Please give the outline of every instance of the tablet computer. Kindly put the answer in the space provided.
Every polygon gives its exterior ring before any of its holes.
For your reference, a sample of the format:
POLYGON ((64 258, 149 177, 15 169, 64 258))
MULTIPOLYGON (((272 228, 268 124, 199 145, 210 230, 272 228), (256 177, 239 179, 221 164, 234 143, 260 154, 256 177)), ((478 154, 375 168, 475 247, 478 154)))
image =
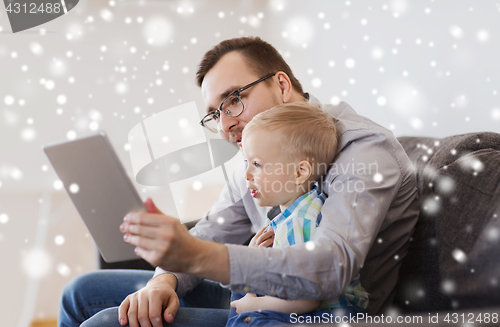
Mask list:
POLYGON ((105 133, 100 132, 72 140, 45 145, 43 149, 64 187, 93 238, 105 262, 115 262, 139 259, 134 250, 134 246, 123 241, 123 235, 119 229, 125 215, 131 211, 146 211, 144 204, 133 185, 105 133))

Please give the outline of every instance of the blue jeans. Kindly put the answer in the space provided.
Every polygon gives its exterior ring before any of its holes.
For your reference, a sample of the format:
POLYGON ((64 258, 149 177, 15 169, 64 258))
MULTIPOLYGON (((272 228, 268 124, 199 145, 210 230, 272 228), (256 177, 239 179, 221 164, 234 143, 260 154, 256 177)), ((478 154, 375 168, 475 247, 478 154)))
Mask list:
MULTIPOLYGON (((127 296, 144 287, 153 275, 153 271, 129 270, 100 270, 78 276, 65 287, 61 297, 58 320, 58 327, 74 327, 78 326, 87 327, 121 327, 118 321, 118 307, 127 296)), ((230 291, 221 287, 218 283, 203 281, 190 293, 180 300, 180 307, 175 317, 173 324, 168 324, 164 321, 164 326, 180 327, 185 326, 206 326, 208 321, 214 327, 224 327, 227 321, 230 295, 230 291)))
MULTIPOLYGON (((333 310, 316 311, 308 314, 298 315, 291 315, 278 312, 268 311, 267 310, 246 312, 241 314, 236 314, 236 309, 231 307, 226 327, 261 326, 280 326, 299 323, 300 325, 312 323, 314 324, 329 323, 333 324, 339 322, 334 319, 344 317, 344 321, 349 322, 349 317, 355 317, 359 313, 365 313, 362 309, 350 306, 352 307, 341 308, 333 310)), ((231 302, 242 298, 246 294, 237 293, 233 293, 231 297, 231 302)))
MULTIPOLYGON (((118 321, 118 307, 127 296, 144 287, 153 275, 153 271, 129 270, 100 270, 78 276, 64 288, 61 298, 58 320, 58 327, 121 327, 118 321)), ((173 325, 163 321, 163 326, 181 327, 188 326, 193 327, 202 326, 219 327, 230 326, 274 326, 293 323, 293 318, 289 315, 270 311, 250 312, 233 316, 228 322, 230 292, 216 283, 208 281, 203 281, 190 293, 180 299, 180 307, 175 317, 173 325)), ((355 314, 354 309, 344 308, 342 312, 336 313, 342 315, 350 315, 355 314)), ((325 312, 321 311, 299 317, 318 316, 325 312)))

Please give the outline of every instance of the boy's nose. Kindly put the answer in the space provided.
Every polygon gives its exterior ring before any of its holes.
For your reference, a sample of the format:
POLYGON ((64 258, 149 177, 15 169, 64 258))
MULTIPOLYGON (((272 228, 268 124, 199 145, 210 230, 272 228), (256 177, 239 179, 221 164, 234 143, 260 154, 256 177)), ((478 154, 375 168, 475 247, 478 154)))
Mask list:
POLYGON ((245 169, 244 175, 245 176, 243 176, 245 180, 250 181, 252 177, 251 174, 250 175, 248 168, 246 171, 245 169))

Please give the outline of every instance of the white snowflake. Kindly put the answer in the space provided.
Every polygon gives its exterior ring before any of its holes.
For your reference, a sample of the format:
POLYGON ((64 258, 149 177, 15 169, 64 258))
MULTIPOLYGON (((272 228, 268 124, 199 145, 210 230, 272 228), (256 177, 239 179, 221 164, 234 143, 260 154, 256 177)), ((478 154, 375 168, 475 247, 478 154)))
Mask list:
POLYGON ((314 88, 317 88, 321 87, 322 83, 321 79, 319 78, 315 78, 311 81, 313 82, 311 83, 314 88))
POLYGON ((371 52, 371 55, 374 60, 379 60, 383 58, 384 56, 384 52, 382 48, 380 47, 375 47, 377 48, 373 48, 371 52))
POLYGON ((445 280, 443 280, 441 284, 442 291, 446 294, 452 294, 454 293, 456 289, 456 285, 454 281, 447 279, 445 280))
POLYGON ((270 8, 276 11, 283 11, 285 7, 286 2, 284 1, 286 0, 272 0, 269 2, 270 8))
POLYGON ((3 224, 7 224, 9 220, 9 216, 7 214, 3 213, 1 214, 0 215, 0 223, 3 224))
POLYGON ((340 97, 336 96, 334 96, 330 99, 330 103, 335 106, 339 104, 340 104, 341 100, 340 97))
POLYGON ((429 197, 423 201, 422 206, 422 210, 426 212, 429 215, 434 215, 438 213, 440 211, 441 207, 439 200, 434 197, 429 197))
POLYGON ((112 12, 108 9, 106 8, 102 8, 99 12, 100 17, 105 21, 107 22, 111 22, 113 20, 114 16, 112 12))
POLYGON ((69 187, 69 191, 74 194, 78 193, 80 189, 78 184, 74 183, 71 183, 69 187))
POLYGON ((15 100, 13 96, 9 95, 8 95, 4 97, 4 103, 8 106, 12 105, 13 103, 14 105, 15 100))
POLYGON ((460 263, 464 263, 467 259, 467 255, 460 249, 457 248, 452 251, 452 255, 455 260, 460 263))
POLYGON ((491 111, 491 117, 492 119, 497 121, 500 120, 500 108, 493 108, 491 111))
POLYGON ((347 58, 345 62, 345 66, 350 69, 354 68, 356 64, 355 60, 352 58, 347 58))
POLYGON ((463 37, 464 33, 462 29, 458 26, 456 25, 452 25, 449 29, 450 34, 455 38, 457 39, 461 39, 463 37))
POLYGON ((59 95, 56 99, 56 100, 59 105, 63 105, 66 104, 67 100, 67 97, 64 95, 59 95))
POLYGON ((36 248, 22 254, 23 272, 29 277, 35 279, 41 279, 49 275, 52 269, 53 262, 52 258, 45 250, 36 248))
POLYGON ((44 84, 44 85, 47 90, 51 90, 54 89, 55 85, 55 82, 51 80, 47 80, 44 84))
POLYGON ((293 45, 298 46, 309 43, 314 36, 314 27, 311 21, 307 18, 303 16, 298 16, 287 21, 285 25, 285 29, 282 35, 286 38, 285 39, 293 45))
POLYGON ((472 155, 467 156, 461 158, 463 159, 460 162, 460 167, 465 170, 472 170, 476 173, 479 173, 483 171, 485 167, 483 163, 476 157, 472 155))
POLYGON ((126 93, 127 93, 128 89, 128 85, 124 82, 120 82, 115 86, 115 90, 118 94, 122 95, 126 93))
POLYGON ((18 181, 22 180, 24 178, 24 174, 23 173, 20 169, 16 167, 12 167, 10 170, 10 177, 15 180, 18 181))
POLYGON ((70 140, 71 140, 75 139, 77 135, 75 131, 71 130, 67 132, 66 137, 70 140))
POLYGON ((485 29, 481 29, 476 33, 476 37, 477 41, 481 43, 485 43, 489 41, 490 37, 490 35, 489 31, 485 29))
POLYGON ((67 265, 63 263, 59 263, 56 268, 56 269, 60 275, 64 276, 62 277, 67 277, 71 274, 71 270, 67 265))
POLYGON ((65 243, 65 239, 64 236, 60 235, 57 235, 54 240, 55 244, 61 246, 59 245, 63 245, 65 243))
POLYGON ((486 235, 487 239, 491 242, 497 242, 500 238, 500 231, 498 228, 494 227, 491 227, 493 228, 489 228, 486 232, 486 235))
POLYGON ((378 96, 376 100, 377 104, 378 105, 382 107, 386 105, 387 104, 387 100, 386 97, 382 96, 378 96))
POLYGON ((448 176, 441 176, 437 181, 437 191, 442 194, 448 195, 455 191, 456 185, 455 180, 452 178, 448 176))
POLYGON ((311 241, 309 241, 305 243, 305 246, 308 251, 313 251, 315 248, 315 243, 311 241))
POLYGON ((376 173, 373 178, 373 180, 377 183, 379 183, 383 181, 383 175, 380 173, 376 173))
POLYGON ((39 43, 33 42, 30 45, 30 51, 34 54, 38 56, 42 55, 44 53, 44 49, 43 48, 39 43))
POLYGON ((203 185, 201 181, 195 181, 192 186, 192 188, 196 191, 200 191, 203 187, 203 185))
POLYGON ((421 119, 417 117, 414 117, 410 119, 410 125, 416 130, 422 130, 424 128, 424 124, 422 120, 421 119))
POLYGON ((54 189, 57 190, 62 190, 63 186, 63 185, 62 181, 58 180, 56 180, 53 184, 54 189))
POLYGON ((166 44, 170 40, 173 35, 173 29, 172 25, 168 19, 161 17, 154 17, 145 22, 143 30, 143 34, 149 45, 162 46, 166 44))
POLYGON ((30 141, 34 140, 36 136, 36 132, 34 128, 28 127, 26 128, 24 128, 21 133, 21 138, 25 141, 30 141))

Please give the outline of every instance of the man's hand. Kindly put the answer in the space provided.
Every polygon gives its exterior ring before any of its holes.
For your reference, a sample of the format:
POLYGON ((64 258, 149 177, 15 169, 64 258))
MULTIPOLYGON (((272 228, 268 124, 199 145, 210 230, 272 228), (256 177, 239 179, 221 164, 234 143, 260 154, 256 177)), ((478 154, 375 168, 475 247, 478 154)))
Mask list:
POLYGON ((204 278, 228 284, 230 275, 229 262, 229 254, 225 245, 212 242, 203 241, 191 235, 186 228, 178 219, 165 215, 158 210, 150 198, 145 203, 148 212, 132 212, 126 215, 120 229, 124 235, 124 241, 136 246, 135 252, 153 266, 159 266, 164 269, 170 271, 187 273, 197 277, 204 278))
POLYGON ((264 227, 256 233, 256 234, 251 240, 249 244, 249 247, 270 247, 273 245, 274 239, 274 232, 272 228, 268 229, 270 230, 266 232, 264 232, 266 228, 268 228, 269 225, 264 227))
POLYGON ((179 300, 175 290, 177 281, 175 276, 167 273, 159 275, 149 281, 145 287, 138 291, 128 296, 121 304, 119 308, 119 321, 120 325, 124 326, 128 324, 132 327, 162 327, 162 313, 164 318, 168 323, 172 323, 179 307, 179 300))
POLYGON ((180 223, 178 219, 165 215, 156 207, 151 199, 147 199, 145 205, 148 212, 130 212, 124 218, 124 223, 121 224, 120 229, 124 235, 124 241, 136 246, 135 252, 153 266, 162 266, 165 270, 181 272, 186 268, 180 263, 172 262, 173 265, 165 267, 164 256, 178 256, 179 252, 185 250, 179 247, 179 243, 190 243, 197 241, 188 232, 186 227, 180 223))
POLYGON ((231 302, 230 305, 236 309, 237 314, 239 314, 250 311, 255 311, 260 310, 263 308, 259 308, 259 298, 253 293, 247 293, 243 298, 231 302))

